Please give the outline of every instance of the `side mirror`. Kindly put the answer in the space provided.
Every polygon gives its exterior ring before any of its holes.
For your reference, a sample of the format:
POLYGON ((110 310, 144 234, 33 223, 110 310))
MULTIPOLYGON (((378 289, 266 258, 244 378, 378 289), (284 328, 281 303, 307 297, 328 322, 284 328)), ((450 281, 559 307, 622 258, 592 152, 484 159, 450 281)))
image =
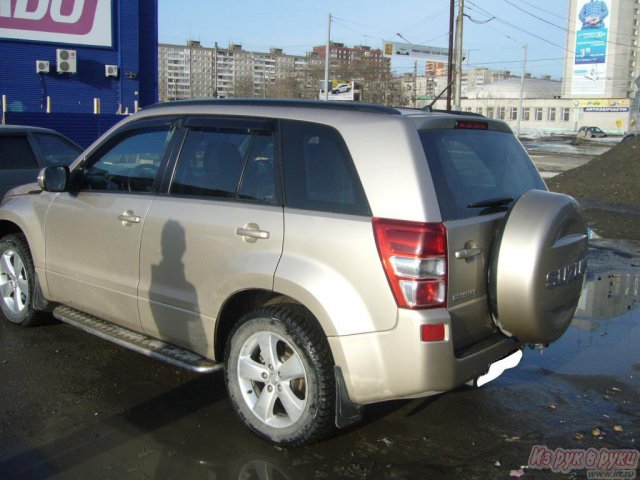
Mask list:
POLYGON ((38 184, 42 190, 53 192, 61 192, 67 189, 70 174, 68 166, 52 166, 43 168, 40 172, 37 179, 38 184))

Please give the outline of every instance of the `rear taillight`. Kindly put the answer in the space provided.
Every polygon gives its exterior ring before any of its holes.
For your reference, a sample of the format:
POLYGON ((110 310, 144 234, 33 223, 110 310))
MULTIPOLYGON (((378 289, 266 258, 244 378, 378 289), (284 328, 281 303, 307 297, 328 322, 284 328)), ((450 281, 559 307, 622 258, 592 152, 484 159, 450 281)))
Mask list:
POLYGON ((373 228, 378 250, 386 275, 398 306, 411 309, 430 308, 446 306, 447 261, 446 228, 442 223, 425 223, 373 218, 373 228))

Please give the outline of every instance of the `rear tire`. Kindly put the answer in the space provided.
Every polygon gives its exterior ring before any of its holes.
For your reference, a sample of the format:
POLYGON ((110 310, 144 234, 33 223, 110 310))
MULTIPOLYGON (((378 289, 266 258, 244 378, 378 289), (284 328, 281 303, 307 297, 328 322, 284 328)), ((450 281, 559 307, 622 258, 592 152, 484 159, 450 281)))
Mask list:
POLYGON ((41 323, 44 319, 44 314, 34 308, 35 293, 35 272, 32 259, 28 245, 24 236, 20 234, 13 234, 3 237, 0 241, 0 308, 6 319, 15 324, 25 327, 33 326, 41 323))
POLYGON ((228 337, 225 354, 225 379, 229 395, 236 412, 248 427, 260 437, 272 443, 287 446, 299 446, 315 442, 328 435, 334 429, 335 405, 335 391, 334 362, 324 333, 307 311, 300 306, 287 304, 262 308, 243 316, 228 337))

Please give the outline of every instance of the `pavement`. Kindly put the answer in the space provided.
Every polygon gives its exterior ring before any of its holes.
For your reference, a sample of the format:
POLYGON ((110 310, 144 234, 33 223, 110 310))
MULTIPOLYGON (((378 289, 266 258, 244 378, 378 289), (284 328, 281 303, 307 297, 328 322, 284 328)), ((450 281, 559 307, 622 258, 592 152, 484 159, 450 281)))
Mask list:
POLYGON ((333 479, 512 478, 519 475, 529 478, 584 478, 584 469, 568 476, 526 467, 533 446, 572 449, 639 449, 640 440, 640 243, 600 239, 592 240, 587 282, 575 319, 566 334, 549 348, 526 350, 521 364, 482 388, 463 387, 452 392, 420 400, 389 402, 368 407, 366 421, 315 446, 288 450, 272 447, 253 436, 233 413, 220 374, 200 375, 188 373, 126 350, 61 323, 25 329, 0 321, 0 479, 333 479))

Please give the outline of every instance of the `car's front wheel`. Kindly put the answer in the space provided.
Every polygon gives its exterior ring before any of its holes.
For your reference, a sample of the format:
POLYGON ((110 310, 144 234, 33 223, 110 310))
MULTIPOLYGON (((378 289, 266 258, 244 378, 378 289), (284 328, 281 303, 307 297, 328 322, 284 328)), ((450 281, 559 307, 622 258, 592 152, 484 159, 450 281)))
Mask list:
POLYGON ((287 304, 262 308, 244 316, 235 327, 228 338, 225 359, 226 366, 225 375, 228 392, 235 410, 244 422, 259 436, 273 443, 284 445, 297 446, 314 442, 327 435, 333 428, 335 405, 335 385, 333 360, 325 335, 312 317, 300 306, 287 304))
POLYGON ((0 307, 4 316, 11 322, 23 326, 32 326, 42 321, 42 314, 34 308, 35 273, 33 263, 28 245, 23 235, 13 234, 3 237, 0 241, 0 307))

